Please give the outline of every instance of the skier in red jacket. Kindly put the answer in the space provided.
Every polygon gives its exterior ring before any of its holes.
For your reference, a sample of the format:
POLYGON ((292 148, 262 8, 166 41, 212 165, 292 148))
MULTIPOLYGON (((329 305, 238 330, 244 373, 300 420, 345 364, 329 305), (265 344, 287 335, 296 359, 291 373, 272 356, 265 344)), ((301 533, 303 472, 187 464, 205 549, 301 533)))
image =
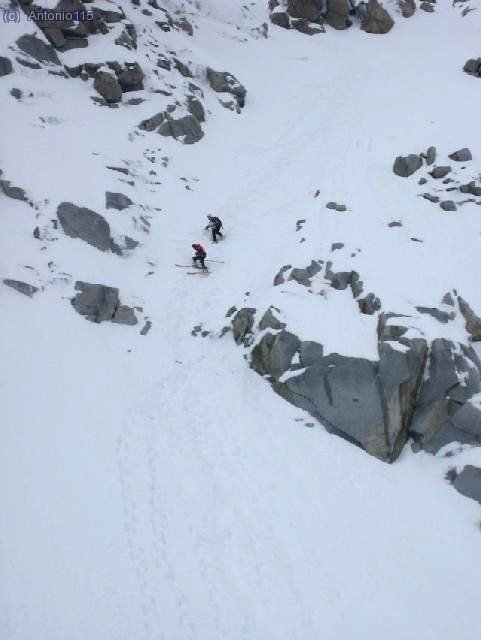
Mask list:
POLYGON ((198 262, 200 263, 201 267, 204 271, 207 271, 207 267, 205 265, 204 261, 207 255, 205 249, 199 244, 192 244, 192 248, 195 250, 196 254, 192 258, 194 266, 198 268, 198 262))

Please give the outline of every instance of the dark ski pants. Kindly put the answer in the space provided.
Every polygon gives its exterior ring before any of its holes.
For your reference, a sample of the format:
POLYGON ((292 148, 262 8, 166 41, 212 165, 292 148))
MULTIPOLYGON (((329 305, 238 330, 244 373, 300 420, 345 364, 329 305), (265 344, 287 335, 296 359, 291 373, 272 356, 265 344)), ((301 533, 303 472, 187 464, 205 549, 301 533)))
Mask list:
POLYGON ((206 268, 204 261, 206 257, 206 254, 204 253, 202 254, 200 254, 193 257, 193 261, 196 265, 198 261, 199 263, 200 261, 201 268, 205 270, 206 268))
POLYGON ((220 236, 222 239, 223 235, 220 231, 220 225, 219 225, 212 227, 212 237, 214 242, 217 242, 216 235, 220 236))

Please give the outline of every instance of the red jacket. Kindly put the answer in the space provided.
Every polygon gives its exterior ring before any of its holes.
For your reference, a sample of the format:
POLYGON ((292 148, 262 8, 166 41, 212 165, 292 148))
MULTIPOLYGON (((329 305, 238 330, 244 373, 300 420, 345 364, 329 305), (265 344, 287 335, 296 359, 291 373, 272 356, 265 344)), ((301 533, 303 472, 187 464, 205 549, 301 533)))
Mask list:
POLYGON ((196 251, 196 255, 202 254, 206 254, 206 252, 202 245, 198 244, 193 244, 192 246, 195 250, 196 251))

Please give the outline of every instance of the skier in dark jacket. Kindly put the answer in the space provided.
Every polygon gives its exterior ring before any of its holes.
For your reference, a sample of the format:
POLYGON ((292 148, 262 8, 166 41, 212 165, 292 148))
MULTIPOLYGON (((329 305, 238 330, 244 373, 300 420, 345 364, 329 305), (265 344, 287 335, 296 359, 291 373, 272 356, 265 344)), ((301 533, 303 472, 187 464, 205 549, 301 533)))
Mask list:
POLYGON ((214 216, 208 215, 209 223, 204 229, 212 229, 212 236, 213 242, 217 242, 216 236, 224 237, 220 230, 223 227, 222 222, 218 217, 214 216))
POLYGON ((198 261, 200 264, 202 269, 205 271, 207 270, 204 261, 207 255, 205 249, 199 244, 192 244, 192 248, 195 250, 196 254, 192 258, 194 266, 198 268, 198 261))

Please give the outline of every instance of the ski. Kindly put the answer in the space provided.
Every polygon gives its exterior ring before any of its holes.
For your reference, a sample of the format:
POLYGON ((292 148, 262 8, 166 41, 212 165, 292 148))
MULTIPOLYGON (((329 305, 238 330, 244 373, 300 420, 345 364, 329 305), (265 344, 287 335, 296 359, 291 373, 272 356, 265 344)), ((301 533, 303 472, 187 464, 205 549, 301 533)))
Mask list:
POLYGON ((205 261, 220 263, 224 264, 224 261, 209 259, 205 259, 205 261))
POLYGON ((187 275, 209 275, 210 272, 208 271, 196 271, 192 272, 187 272, 187 275))
POLYGON ((192 268, 192 265, 185 265, 175 264, 176 267, 187 268, 192 268))

